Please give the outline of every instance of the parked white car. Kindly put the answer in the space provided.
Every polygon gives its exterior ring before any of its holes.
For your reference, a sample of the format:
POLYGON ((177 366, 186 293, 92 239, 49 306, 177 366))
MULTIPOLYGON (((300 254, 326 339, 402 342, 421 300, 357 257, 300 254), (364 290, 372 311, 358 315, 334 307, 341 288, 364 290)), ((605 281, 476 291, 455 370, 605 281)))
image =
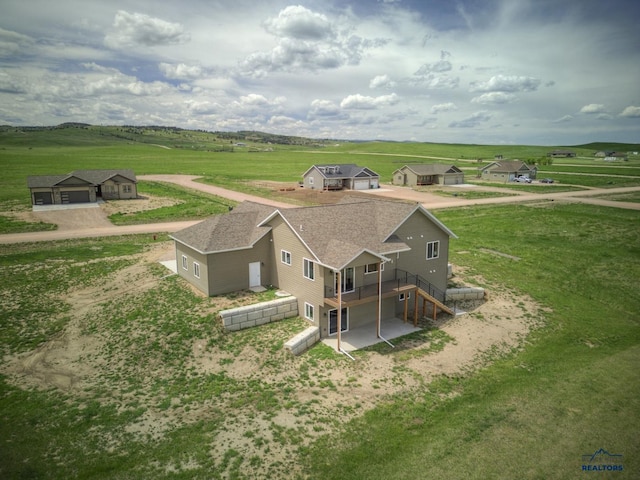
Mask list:
POLYGON ((513 180, 516 182, 523 183, 532 183, 532 181, 529 177, 522 175, 513 180))

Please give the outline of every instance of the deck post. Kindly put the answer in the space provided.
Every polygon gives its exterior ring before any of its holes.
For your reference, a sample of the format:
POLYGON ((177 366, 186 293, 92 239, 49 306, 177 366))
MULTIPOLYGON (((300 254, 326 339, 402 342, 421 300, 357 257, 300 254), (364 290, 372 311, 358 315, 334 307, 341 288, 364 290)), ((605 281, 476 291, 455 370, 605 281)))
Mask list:
POLYGON ((403 319, 404 323, 406 323, 408 318, 408 304, 409 300, 406 292, 405 291, 404 308, 404 314, 403 319))
POLYGON ((414 327, 417 327, 418 317, 418 301, 417 288, 414 292, 414 327))

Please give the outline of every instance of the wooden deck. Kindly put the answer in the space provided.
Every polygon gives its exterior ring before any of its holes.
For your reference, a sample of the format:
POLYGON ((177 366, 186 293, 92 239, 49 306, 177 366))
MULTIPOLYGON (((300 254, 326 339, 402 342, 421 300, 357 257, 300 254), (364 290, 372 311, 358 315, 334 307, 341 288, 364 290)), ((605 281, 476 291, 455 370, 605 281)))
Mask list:
MULTIPOLYGON (((342 294, 342 307, 351 307, 371 302, 376 301, 378 297, 378 284, 373 284, 362 287, 356 291, 342 294)), ((403 284, 399 286, 397 281, 388 281, 382 283, 381 292, 384 299, 401 293, 415 290, 417 287, 413 284, 403 284)), ((324 300, 327 305, 338 308, 338 301, 337 297, 326 297, 324 300)))

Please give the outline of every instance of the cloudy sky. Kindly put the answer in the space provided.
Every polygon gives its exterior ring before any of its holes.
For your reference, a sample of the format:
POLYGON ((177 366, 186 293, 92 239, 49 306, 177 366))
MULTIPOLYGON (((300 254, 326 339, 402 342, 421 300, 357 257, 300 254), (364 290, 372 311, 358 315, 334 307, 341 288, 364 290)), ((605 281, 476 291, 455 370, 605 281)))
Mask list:
POLYGON ((163 125, 214 131, 254 130, 320 138, 405 140, 459 143, 569 145, 593 141, 640 142, 640 3, 636 0, 383 0, 184 0, 171 2, 155 0, 0 0, 0 125, 53 125, 72 121, 96 124, 163 125))

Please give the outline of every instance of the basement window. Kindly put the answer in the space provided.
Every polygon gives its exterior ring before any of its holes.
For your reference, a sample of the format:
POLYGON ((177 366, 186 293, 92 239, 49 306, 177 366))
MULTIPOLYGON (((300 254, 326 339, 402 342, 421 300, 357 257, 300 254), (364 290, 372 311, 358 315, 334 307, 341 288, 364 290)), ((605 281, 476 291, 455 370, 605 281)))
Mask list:
POLYGON ((195 262, 193 263, 194 271, 194 275, 196 278, 200 278, 200 267, 199 263, 195 262))
POLYGON ((305 302, 305 307, 304 305, 305 311, 305 318, 313 322, 314 320, 314 306, 311 304, 305 302))

